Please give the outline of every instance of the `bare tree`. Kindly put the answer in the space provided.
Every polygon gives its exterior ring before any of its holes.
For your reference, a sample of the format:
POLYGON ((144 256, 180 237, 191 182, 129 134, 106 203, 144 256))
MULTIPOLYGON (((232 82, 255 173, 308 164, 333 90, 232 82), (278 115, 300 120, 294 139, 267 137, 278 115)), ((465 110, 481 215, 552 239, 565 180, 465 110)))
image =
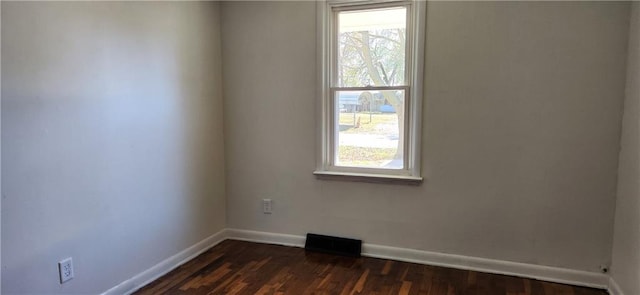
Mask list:
MULTIPOLYGON (((405 29, 384 29, 373 31, 366 31, 348 32, 340 34, 340 49, 341 53, 339 78, 341 86, 392 86, 404 84, 405 74, 405 29)), ((397 115, 399 130, 399 139, 396 154, 394 158, 399 159, 403 157, 404 127, 404 96, 399 95, 394 91, 382 91, 383 98, 395 109, 397 115)))

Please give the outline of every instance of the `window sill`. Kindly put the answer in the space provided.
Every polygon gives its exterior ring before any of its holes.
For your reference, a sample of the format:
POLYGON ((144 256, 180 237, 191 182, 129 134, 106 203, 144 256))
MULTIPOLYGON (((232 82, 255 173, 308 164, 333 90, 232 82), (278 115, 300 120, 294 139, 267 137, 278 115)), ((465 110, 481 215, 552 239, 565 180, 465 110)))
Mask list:
POLYGON ((323 180, 351 181, 356 182, 382 183, 393 184, 420 185, 423 181, 423 177, 418 177, 402 175, 385 175, 377 174, 357 173, 347 172, 325 171, 318 170, 313 172, 313 173, 318 179, 323 180))

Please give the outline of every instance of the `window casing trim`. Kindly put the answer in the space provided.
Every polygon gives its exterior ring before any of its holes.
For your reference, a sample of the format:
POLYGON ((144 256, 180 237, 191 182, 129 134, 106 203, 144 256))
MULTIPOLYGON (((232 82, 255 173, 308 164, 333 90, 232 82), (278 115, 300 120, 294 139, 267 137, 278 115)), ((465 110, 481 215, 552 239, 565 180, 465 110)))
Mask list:
POLYGON ((421 119, 423 84, 424 46, 426 5, 425 1, 346 1, 317 1, 317 21, 318 33, 317 47, 319 51, 317 65, 319 72, 318 78, 319 116, 319 135, 318 145, 321 149, 318 154, 316 175, 352 175, 360 177, 384 178, 388 175, 390 179, 405 178, 413 181, 422 180, 420 167, 421 119), (332 56, 336 46, 334 38, 337 33, 337 21, 335 15, 340 11, 393 7, 404 6, 408 8, 407 21, 407 37, 405 75, 405 85, 391 86, 339 87, 335 73, 337 66, 337 59, 332 56), (405 116, 403 165, 404 169, 387 169, 338 166, 334 165, 336 148, 334 126, 336 120, 334 95, 337 90, 388 90, 400 89, 405 90, 405 116))

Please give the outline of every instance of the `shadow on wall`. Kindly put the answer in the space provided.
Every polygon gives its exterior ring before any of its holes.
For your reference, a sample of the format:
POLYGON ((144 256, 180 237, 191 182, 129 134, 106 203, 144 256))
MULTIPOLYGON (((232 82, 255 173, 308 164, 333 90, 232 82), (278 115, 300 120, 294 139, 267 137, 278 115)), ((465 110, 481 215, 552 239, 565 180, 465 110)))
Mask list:
POLYGON ((223 149, 220 80, 218 3, 206 2, 177 3, 163 2, 134 3, 120 2, 2 2, 2 183, 3 204, 2 219, 2 288, 4 293, 100 293, 207 237, 225 227, 223 149), (56 262, 66 257, 73 257, 76 278, 60 286, 56 262))

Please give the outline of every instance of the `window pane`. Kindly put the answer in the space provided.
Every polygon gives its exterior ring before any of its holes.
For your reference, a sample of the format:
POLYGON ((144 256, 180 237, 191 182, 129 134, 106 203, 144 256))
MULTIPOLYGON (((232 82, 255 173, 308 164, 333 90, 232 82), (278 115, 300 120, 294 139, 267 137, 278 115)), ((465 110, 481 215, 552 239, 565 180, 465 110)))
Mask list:
POLYGON ((394 7, 390 8, 350 11, 343 11, 338 13, 338 66, 337 71, 338 87, 385 86, 392 86, 405 85, 405 67, 406 17, 407 11, 405 7, 394 7))
POLYGON ((336 116, 337 120, 335 132, 336 143, 335 166, 395 169, 403 169, 403 154, 404 112, 405 90, 385 90, 383 91, 336 91, 336 116))

